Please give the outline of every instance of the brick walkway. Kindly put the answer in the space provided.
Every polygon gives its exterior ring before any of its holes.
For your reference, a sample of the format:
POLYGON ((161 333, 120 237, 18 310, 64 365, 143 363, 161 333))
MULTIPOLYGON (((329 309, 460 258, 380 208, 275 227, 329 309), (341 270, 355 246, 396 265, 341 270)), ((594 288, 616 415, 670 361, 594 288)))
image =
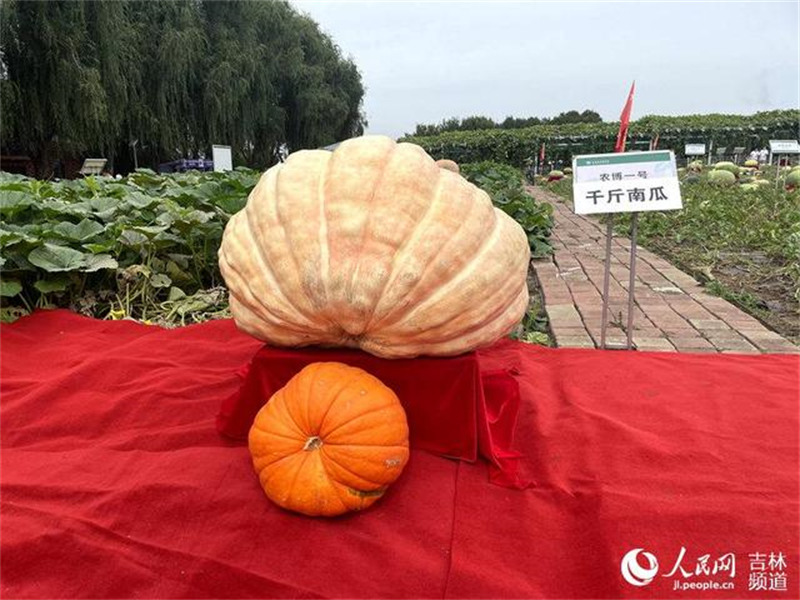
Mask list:
MULTIPOLYGON (((637 254, 635 298, 636 302, 633 341, 637 349, 652 351, 755 353, 798 353, 799 348, 755 319, 721 298, 707 294, 696 280, 639 245, 637 254)), ((600 345, 603 274, 605 250, 605 227, 595 219, 575 215, 568 204, 554 194, 538 187, 529 187, 528 191, 538 199, 553 204, 555 221, 552 239, 554 254, 553 258, 534 261, 533 266, 543 293, 551 330, 557 346, 594 348, 600 345)), ((622 237, 613 237, 609 298, 610 314, 606 342, 612 346, 626 342, 628 269, 630 240, 622 237)))

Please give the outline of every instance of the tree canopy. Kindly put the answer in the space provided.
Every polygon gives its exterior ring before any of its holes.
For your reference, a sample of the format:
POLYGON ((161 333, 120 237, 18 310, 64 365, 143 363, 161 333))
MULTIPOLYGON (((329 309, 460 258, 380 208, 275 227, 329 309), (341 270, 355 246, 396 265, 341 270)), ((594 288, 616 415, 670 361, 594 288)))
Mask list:
POLYGON ((2 151, 32 155, 45 171, 53 158, 96 154, 110 158, 119 170, 133 167, 130 143, 137 139, 139 164, 152 165, 176 158, 207 154, 212 143, 232 145, 237 163, 262 168, 275 162, 282 148, 293 150, 324 145, 362 133, 366 122, 361 109, 364 89, 358 68, 313 21, 283 1, 135 0, 100 2, 81 0, 42 2, 3 0, 0 4, 0 100, 2 104, 2 151))
POLYGON ((496 122, 491 118, 483 116, 472 116, 461 119, 457 118, 444 119, 440 124, 417 124, 414 136, 429 136, 451 131, 470 131, 488 129, 518 129, 538 125, 559 125, 573 123, 599 123, 603 120, 596 111, 586 109, 581 112, 574 110, 563 112, 556 116, 551 118, 528 117, 524 118, 509 116, 502 121, 496 122))

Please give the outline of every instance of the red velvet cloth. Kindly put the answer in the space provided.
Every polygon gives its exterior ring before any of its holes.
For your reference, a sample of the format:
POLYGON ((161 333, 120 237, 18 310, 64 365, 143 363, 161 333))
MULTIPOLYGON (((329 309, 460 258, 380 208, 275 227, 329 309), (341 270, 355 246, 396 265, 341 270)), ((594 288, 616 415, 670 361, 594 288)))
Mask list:
POLYGON ((415 359, 393 360, 383 359, 356 350, 310 348, 295 350, 264 346, 258 350, 246 368, 241 371, 242 385, 236 392, 224 400, 217 418, 217 428, 220 433, 235 440, 245 441, 254 418, 265 402, 305 366, 315 362, 340 362, 363 369, 377 377, 397 394, 406 412, 412 448, 430 451, 443 456, 474 462, 479 454, 490 463, 491 481, 508 487, 523 488, 531 483, 518 473, 520 453, 512 449, 513 435, 520 401, 518 385, 512 374, 513 368, 503 368, 490 371, 481 370, 477 353, 471 353, 451 358, 420 357, 415 359))
POLYGON ((101 322, 59 311, 38 313, 1 329, 0 593, 7 598, 241 598, 291 597, 714 598, 797 598, 800 593, 798 542, 798 357, 555 350, 507 342, 480 357, 482 369, 518 367, 521 404, 514 437, 537 484, 523 491, 494 486, 486 482, 487 464, 448 460, 415 450, 405 472, 381 500, 365 512, 330 520, 312 519, 284 512, 265 499, 244 448, 221 439, 214 427, 220 401, 240 385, 236 373, 260 347, 226 320, 169 331, 127 322, 101 322), (683 546, 682 568, 693 573, 699 557, 735 553, 736 576, 677 576, 679 583, 707 580, 736 584, 733 590, 675 591, 670 573, 683 546), (751 553, 784 553, 787 592, 749 591, 751 553), (641 547, 659 559, 659 572, 651 583, 632 587, 621 577, 620 562, 628 551, 641 547))

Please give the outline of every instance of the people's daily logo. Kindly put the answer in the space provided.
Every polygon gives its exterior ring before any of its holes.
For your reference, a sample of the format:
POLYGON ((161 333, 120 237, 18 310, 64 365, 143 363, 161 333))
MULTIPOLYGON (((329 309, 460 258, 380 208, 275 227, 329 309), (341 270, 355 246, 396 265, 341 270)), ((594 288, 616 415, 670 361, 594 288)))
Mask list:
POLYGON ((630 584, 639 587, 645 586, 652 582, 658 571, 658 560, 653 554, 645 551, 641 548, 637 548, 627 552, 622 559, 620 567, 623 578, 630 584), (644 567, 640 561, 640 557, 647 564, 644 567))
POLYGON ((718 554, 709 552, 687 552, 687 547, 681 546, 674 561, 666 563, 667 567, 659 575, 659 561, 655 554, 640 548, 635 548, 625 553, 620 562, 620 571, 623 578, 628 584, 637 587, 647 586, 664 578, 670 583, 673 591, 726 590, 736 590, 736 577, 739 572, 743 585, 746 574, 748 591, 787 592, 789 588, 787 573, 787 555, 781 551, 768 551, 761 550, 741 556, 738 571, 736 553, 729 551, 718 554), (746 560, 745 564, 749 566, 749 572, 744 572, 741 568, 742 557, 746 560), (668 564, 673 564, 672 568, 668 569, 668 564))

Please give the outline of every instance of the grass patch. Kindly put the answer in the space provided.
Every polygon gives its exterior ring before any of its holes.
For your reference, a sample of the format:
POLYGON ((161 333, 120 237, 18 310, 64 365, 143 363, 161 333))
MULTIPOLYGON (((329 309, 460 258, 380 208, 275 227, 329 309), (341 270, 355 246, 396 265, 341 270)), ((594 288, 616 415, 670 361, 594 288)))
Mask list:
POLYGON ((530 297, 528 309, 521 323, 511 334, 512 338, 523 342, 546 346, 553 346, 553 341, 550 335, 548 318, 545 309, 543 296, 534 272, 530 268, 528 278, 528 286, 530 297))

